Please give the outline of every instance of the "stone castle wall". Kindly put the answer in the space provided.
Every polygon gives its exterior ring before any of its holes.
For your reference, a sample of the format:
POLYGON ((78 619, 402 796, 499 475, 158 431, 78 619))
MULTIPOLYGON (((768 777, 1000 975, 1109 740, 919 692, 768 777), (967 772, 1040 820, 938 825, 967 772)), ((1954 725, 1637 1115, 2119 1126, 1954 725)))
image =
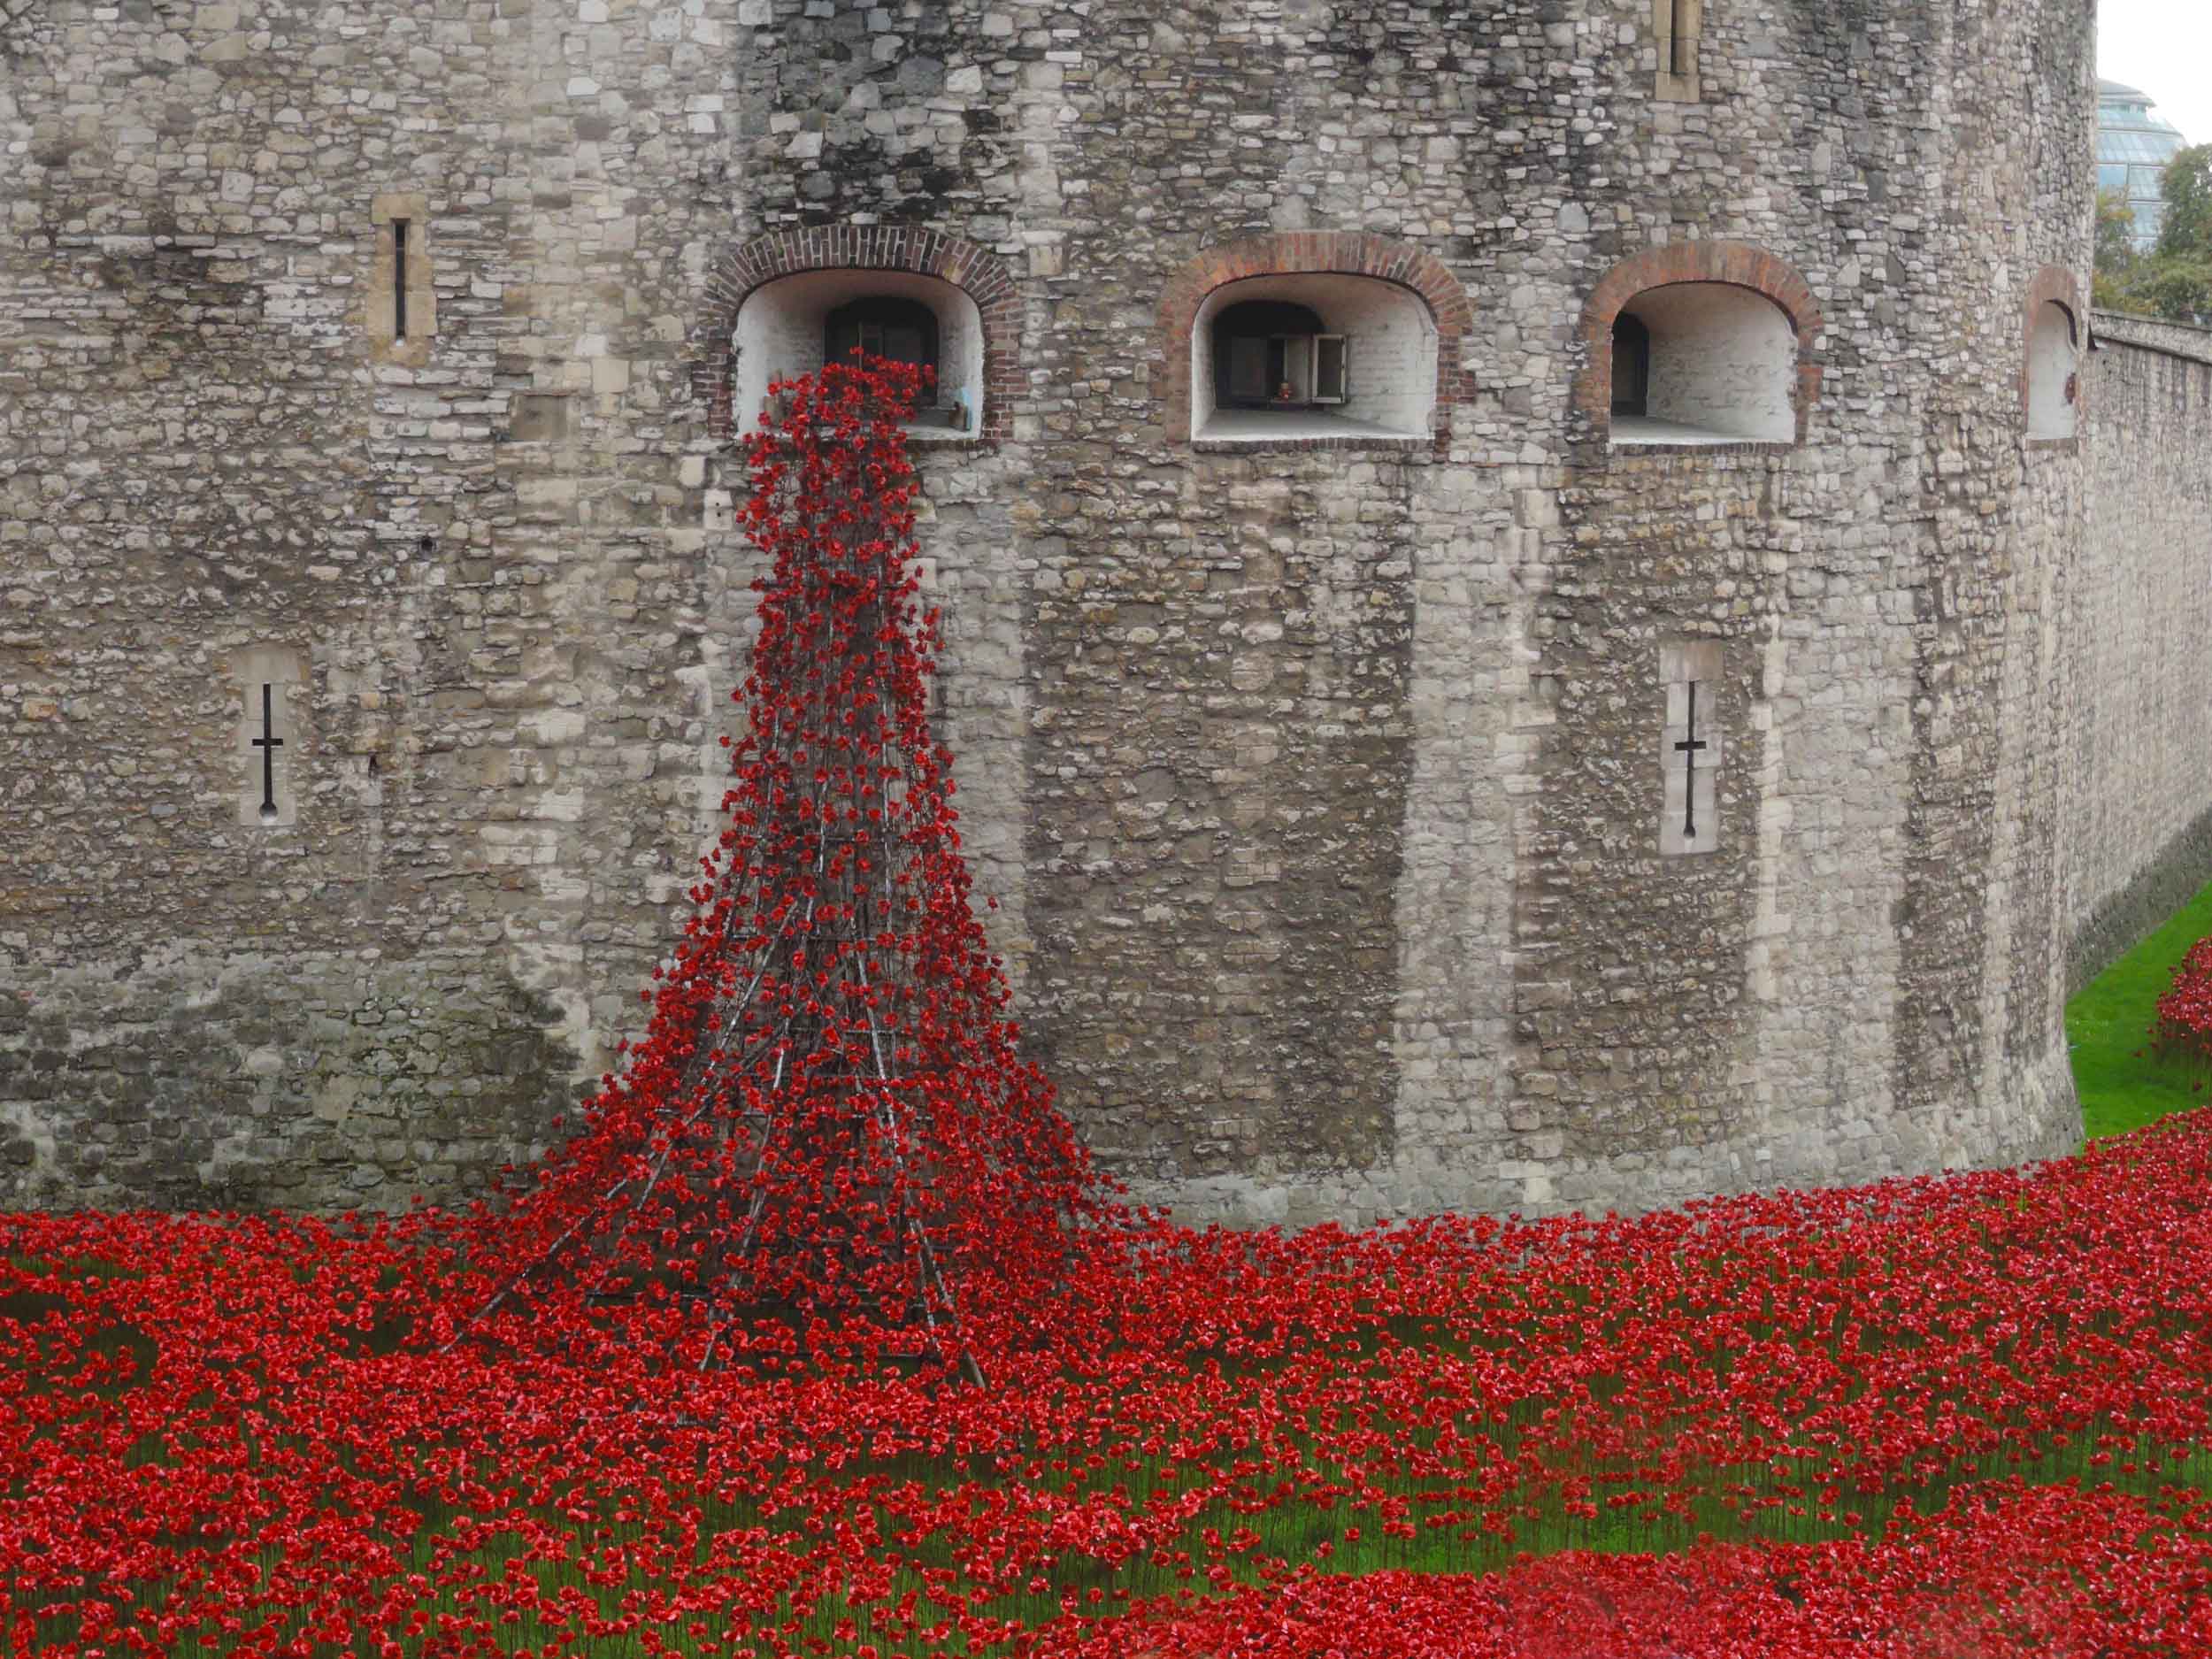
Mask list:
POLYGON ((596 6, 231 4, 100 6, 56 0, 11 23, 0 88, 0 658, 8 823, 0 855, 0 1113, 24 1197, 38 1202, 399 1202, 410 1188, 450 1189, 539 1141, 663 941, 701 818, 703 728, 728 677, 696 482, 686 485, 684 349, 709 262, 736 230, 728 193, 703 186, 726 166, 733 23, 728 14, 596 6), (240 824, 238 651, 289 650, 305 674, 288 699, 296 822, 273 834, 240 824), (379 197, 414 194, 436 334, 410 350, 379 338, 379 197))
POLYGON ((2090 533, 2071 564, 2067 632, 2083 694, 2072 748, 2068 838, 2072 980, 2084 983, 2212 880, 2212 673, 2208 673, 2204 643, 2212 638, 2212 332, 2099 312, 2090 372, 2090 533))
POLYGON ((0 1160, 18 1203, 377 1203, 465 1188, 534 1143, 626 1033, 721 789, 714 762, 749 625, 749 557, 729 529, 733 319, 759 282, 814 269, 891 268, 949 279, 978 300, 986 335, 982 438, 925 450, 925 551, 949 639, 943 704, 971 848, 1036 1047, 1091 1142, 1144 1195, 1246 1220, 1627 1204, 2061 1151, 2079 1133, 2058 1024, 2068 951, 2091 880, 2070 803, 2113 662, 2074 649, 2068 610, 2103 442, 2030 443, 2022 388, 2030 304, 2086 288, 2092 9, 2082 0, 1706 4, 1694 78, 1662 73, 1650 0, 459 0, 444 7, 102 7, 55 0, 5 26, 12 78, 0 94, 0 712, 9 831, 0 847, 0 1160), (1192 443, 1187 320, 1218 283, 1286 271, 1362 275, 1415 292, 1440 340, 1432 436, 1192 443), (1642 283, 1689 279, 1763 292, 1796 328, 1800 442, 1609 449, 1605 438, 1610 315, 1642 283), (1662 852, 1666 663, 1709 662, 1717 848, 1662 852), (287 824, 254 823, 248 682, 288 651, 287 824), (417 334, 393 341, 386 220, 414 213, 417 334))

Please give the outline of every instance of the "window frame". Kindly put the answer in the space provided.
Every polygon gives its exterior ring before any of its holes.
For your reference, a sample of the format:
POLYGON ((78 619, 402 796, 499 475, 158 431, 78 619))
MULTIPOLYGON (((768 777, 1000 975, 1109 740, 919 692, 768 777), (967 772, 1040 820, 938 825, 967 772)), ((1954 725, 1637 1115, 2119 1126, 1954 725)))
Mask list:
POLYGON ((855 349, 867 355, 906 363, 910 359, 891 357, 885 349, 887 329, 913 327, 918 339, 918 357, 911 361, 928 371, 932 388, 942 372, 942 330, 935 311, 925 302, 894 295, 862 295, 826 311, 822 324, 824 363, 845 362, 855 349), (841 330, 849 328, 855 343, 838 349, 841 330), (856 313, 878 312, 877 316, 855 318, 856 313), (872 329, 877 342, 872 347, 867 342, 872 329), (899 321, 890 321, 887 313, 899 313, 899 321))
POLYGON ((1324 319, 1312 306, 1295 301, 1255 299, 1225 305, 1210 323, 1213 355, 1216 407, 1260 411, 1311 408, 1312 389, 1313 340, 1326 329, 1324 319), (1238 390, 1236 342, 1263 342, 1266 351, 1257 392, 1238 390), (1263 314, 1263 319, 1239 329, 1233 325, 1240 310, 1263 314), (1293 350, 1301 350, 1304 360, 1302 372, 1294 372, 1293 350), (1294 387, 1294 396, 1279 399, 1276 389, 1286 384, 1294 387), (1280 325, 1293 321, 1311 326, 1286 328, 1280 325))
POLYGON ((1341 405, 1349 401, 1351 382, 1350 369, 1350 345, 1352 337, 1348 333, 1331 331, 1311 336, 1312 357, 1309 377, 1310 400, 1315 405, 1341 405), (1328 342, 1334 342, 1338 349, 1333 396, 1323 392, 1322 349, 1328 342))

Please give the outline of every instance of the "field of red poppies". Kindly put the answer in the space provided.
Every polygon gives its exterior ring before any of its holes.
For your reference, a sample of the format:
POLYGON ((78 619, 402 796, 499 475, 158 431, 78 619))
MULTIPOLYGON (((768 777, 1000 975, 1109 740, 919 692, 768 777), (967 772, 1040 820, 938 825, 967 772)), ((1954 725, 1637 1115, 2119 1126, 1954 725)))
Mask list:
POLYGON ((2037 1169, 1710 1205, 1632 1220, 1500 1224, 1460 1220, 1292 1237, 1110 1227, 1069 1282, 1058 1322, 996 1352, 988 1386, 893 1375, 819 1378, 677 1368, 614 1321, 555 1343, 449 1341, 455 1263, 389 1227, 229 1217, 12 1217, 0 1225, 1 1582, 12 1652, 44 1655, 1211 1654, 2185 1654, 2211 1652, 2212 1125, 2191 1117, 2037 1169))
POLYGON ((2174 970, 2170 987, 2159 999, 2151 1034, 2153 1048, 2162 1056, 2201 1070, 2212 1069, 2212 937, 2198 941, 2174 970))
POLYGON ((1628 1221, 1439 1219, 1358 1233, 1191 1232, 1115 1203, 1018 1045, 1005 978, 971 908, 948 756, 927 726, 937 633, 911 572, 915 484, 898 425, 917 372, 879 362, 772 387, 743 523, 769 566, 722 835, 703 858, 684 933, 646 995, 648 1026, 565 1142, 472 1211, 393 1217, 0 1216, 0 1638, 14 1655, 730 1656, 1672 1656, 2184 1655, 2212 1654, 2212 1119, 2193 1113, 2041 1168, 1709 1204, 1628 1221))

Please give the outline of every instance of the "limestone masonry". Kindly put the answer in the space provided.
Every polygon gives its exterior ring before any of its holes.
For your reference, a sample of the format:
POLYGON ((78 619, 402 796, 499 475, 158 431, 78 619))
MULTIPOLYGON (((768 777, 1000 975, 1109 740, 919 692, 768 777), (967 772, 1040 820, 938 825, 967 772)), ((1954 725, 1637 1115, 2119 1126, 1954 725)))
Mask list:
POLYGON ((1033 1046, 1089 1140, 1142 1196, 1246 1221, 1629 1204, 2058 1154, 2079 1136, 2060 1018, 2065 991, 2212 869, 2212 336, 2089 315, 2093 0, 434 0, 3 1, 0 73, 0 1203, 385 1206, 480 1185, 609 1069, 712 827, 756 573, 729 515, 745 484, 732 442, 767 379, 861 339, 934 363, 941 393, 916 438, 929 503, 923 549, 949 642, 941 710, 972 852, 1033 1046))

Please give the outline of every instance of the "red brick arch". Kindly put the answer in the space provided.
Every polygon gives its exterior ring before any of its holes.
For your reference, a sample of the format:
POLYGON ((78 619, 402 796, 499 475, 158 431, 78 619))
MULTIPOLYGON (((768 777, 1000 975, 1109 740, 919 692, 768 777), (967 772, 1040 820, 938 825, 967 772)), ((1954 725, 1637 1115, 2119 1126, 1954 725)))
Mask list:
POLYGON ((1338 274, 1377 279, 1409 289, 1424 302, 1439 329, 1436 400, 1432 422, 1439 443, 1448 438, 1450 409, 1466 396, 1471 386, 1461 361, 1472 323, 1471 307, 1463 286, 1440 260, 1416 246, 1365 232, 1294 232, 1255 236, 1202 251, 1168 284, 1157 311, 1156 339, 1164 361, 1163 418, 1168 443, 1186 447, 1191 442, 1190 336, 1202 304, 1217 288, 1248 278, 1280 275, 1338 274))
POLYGON ((1786 314, 1796 334, 1795 442, 1803 443, 1820 386, 1821 368, 1813 348, 1824 322, 1816 300, 1802 277, 1785 261, 1751 244, 1725 242, 1690 242, 1649 250, 1622 261, 1607 273, 1586 300, 1578 328, 1586 351, 1573 389, 1573 407, 1590 419, 1601 442, 1609 436, 1612 377, 1612 327, 1623 308, 1638 295, 1651 288, 1678 283, 1717 282, 1752 289, 1770 300, 1786 314))
MULTIPOLYGON (((2059 303, 2068 316, 2077 356, 2075 418, 2077 435, 2087 411, 2081 394, 2086 382, 2080 371, 2087 317, 2074 273, 2063 266, 2045 265, 2037 272, 2028 287, 2022 315, 2018 377, 2021 411, 2024 421, 2029 416, 2031 401, 2031 365, 2034 325, 2044 303, 2059 303)), ((2033 444, 2064 447, 2075 445, 2077 438, 2029 439, 2033 444)))
POLYGON ((1017 393, 1021 299, 1011 271, 1001 258, 979 244, 922 227, 908 226, 834 226, 772 232, 747 242, 724 258, 709 280, 707 308, 693 339, 694 388, 707 410, 710 434, 725 440, 736 434, 732 406, 733 393, 733 339, 738 312, 751 292, 776 279, 816 271, 863 269, 912 273, 941 280, 964 291, 979 308, 983 333, 984 405, 979 436, 999 442, 1011 434, 1011 403, 1017 393))

